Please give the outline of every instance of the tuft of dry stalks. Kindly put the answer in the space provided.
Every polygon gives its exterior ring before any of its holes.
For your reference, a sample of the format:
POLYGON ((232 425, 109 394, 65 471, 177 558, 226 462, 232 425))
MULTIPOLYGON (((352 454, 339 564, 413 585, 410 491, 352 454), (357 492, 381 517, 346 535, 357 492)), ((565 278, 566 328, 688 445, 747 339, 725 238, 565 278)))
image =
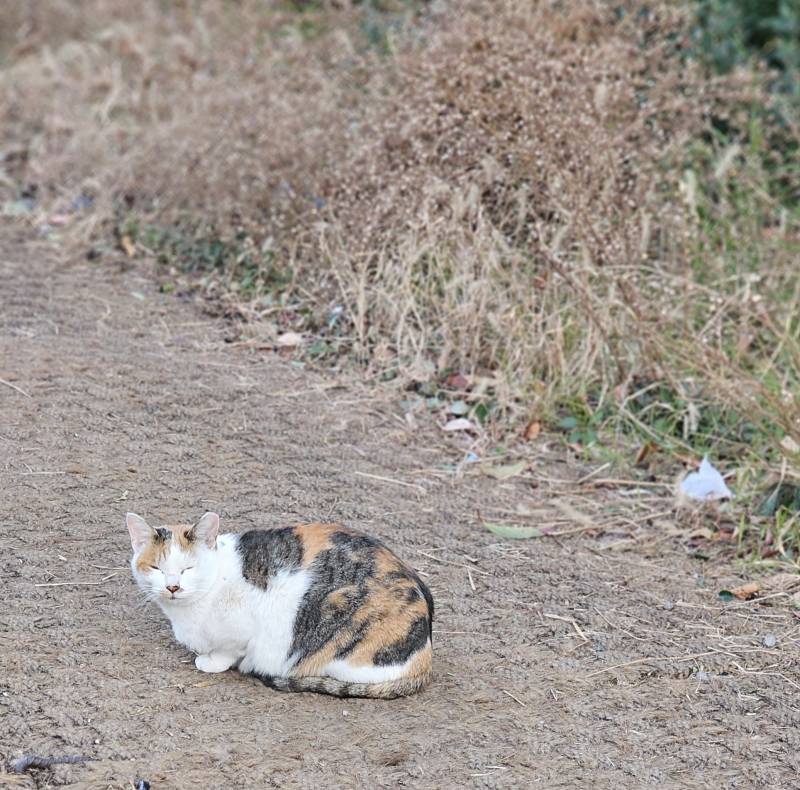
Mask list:
MULTIPOLYGON (((688 15, 671 2, 472 0, 424 3, 304 3, 209 0, 133 5, 118 0, 21 4, 0 21, 2 105, 7 194, 37 187, 39 206, 64 211, 80 193, 95 199, 83 232, 99 233, 113 221, 168 229, 199 238, 245 239, 257 261, 289 271, 293 289, 316 307, 306 326, 323 334, 331 309, 344 307, 347 346, 376 372, 399 371, 401 380, 444 377, 451 370, 492 377, 500 406, 544 413, 569 400, 610 403, 645 432, 659 432, 647 415, 670 410, 686 441, 697 428, 699 411, 746 413, 779 431, 800 434, 800 286, 795 272, 799 222, 765 191, 764 158, 756 146, 718 147, 709 133, 711 117, 748 129, 748 107, 760 90, 755 75, 712 80, 687 56, 688 15), (654 385, 672 392, 673 402, 641 406, 654 385)), ((231 285, 240 273, 235 256, 224 274, 231 285)))

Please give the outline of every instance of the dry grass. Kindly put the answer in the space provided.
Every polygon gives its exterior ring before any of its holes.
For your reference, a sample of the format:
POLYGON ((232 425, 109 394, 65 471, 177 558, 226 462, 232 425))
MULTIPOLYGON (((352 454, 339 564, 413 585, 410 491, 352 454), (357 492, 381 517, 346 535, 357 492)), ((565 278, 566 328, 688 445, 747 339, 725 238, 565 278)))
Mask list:
POLYGON ((282 326, 316 334, 330 353, 349 351, 375 373, 402 381, 437 382, 456 369, 485 384, 466 396, 514 417, 576 415, 581 425, 599 414, 674 449, 712 447, 732 454, 774 446, 784 433, 800 439, 800 282, 797 277, 798 214, 771 189, 797 190, 797 173, 770 170, 770 142, 750 107, 763 100, 755 73, 712 81, 686 57, 688 17, 671 3, 538 2, 348 3, 171 2, 139 6, 108 0, 19 5, 0 21, 5 152, 3 187, 10 201, 36 186, 38 219, 69 209, 81 193, 95 201, 78 231, 98 237, 117 226, 134 235, 139 249, 156 248, 174 265, 204 272, 208 286, 236 288, 256 313, 283 305, 282 326), (742 130, 736 148, 712 135, 711 118, 742 130))

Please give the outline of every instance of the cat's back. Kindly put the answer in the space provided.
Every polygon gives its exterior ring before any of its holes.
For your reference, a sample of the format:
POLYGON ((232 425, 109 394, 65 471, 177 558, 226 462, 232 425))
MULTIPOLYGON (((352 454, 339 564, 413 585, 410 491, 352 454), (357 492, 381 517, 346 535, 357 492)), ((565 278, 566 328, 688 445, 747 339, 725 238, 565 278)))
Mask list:
POLYGON ((365 605, 372 594, 380 593, 381 603, 385 608, 394 600, 428 615, 430 593, 417 574, 379 540, 356 530, 333 524, 309 523, 295 526, 248 531, 237 536, 236 549, 240 556, 243 578, 256 587, 267 589, 278 576, 303 572, 309 579, 308 594, 313 598, 325 597, 337 591, 340 598, 365 605))
MULTIPOLYGON (((428 589, 416 573, 379 540, 352 529, 330 524, 313 523, 290 527, 250 531, 239 535, 237 549, 241 557, 242 576, 250 584, 267 591, 290 579, 301 580, 303 592, 297 601, 289 650, 295 674, 318 674, 344 662, 373 667, 411 667, 410 661, 421 656, 428 673, 433 615, 433 600, 428 589)), ((376 679, 385 673, 376 671, 376 679)))

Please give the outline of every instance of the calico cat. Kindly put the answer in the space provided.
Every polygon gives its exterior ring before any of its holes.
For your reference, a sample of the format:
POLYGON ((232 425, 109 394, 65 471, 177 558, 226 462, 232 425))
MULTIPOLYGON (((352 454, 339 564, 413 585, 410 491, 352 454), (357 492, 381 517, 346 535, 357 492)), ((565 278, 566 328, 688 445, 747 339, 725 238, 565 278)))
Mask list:
POLYGON ((433 599, 419 576, 376 539, 347 528, 319 523, 219 535, 219 515, 207 512, 196 524, 152 528, 138 515, 128 512, 126 519, 134 554, 131 563, 134 578, 149 599, 154 600, 170 620, 176 640, 196 653, 195 666, 203 672, 221 672, 234 667, 274 688, 287 691, 313 691, 337 696, 391 698, 415 693, 431 680, 433 599))

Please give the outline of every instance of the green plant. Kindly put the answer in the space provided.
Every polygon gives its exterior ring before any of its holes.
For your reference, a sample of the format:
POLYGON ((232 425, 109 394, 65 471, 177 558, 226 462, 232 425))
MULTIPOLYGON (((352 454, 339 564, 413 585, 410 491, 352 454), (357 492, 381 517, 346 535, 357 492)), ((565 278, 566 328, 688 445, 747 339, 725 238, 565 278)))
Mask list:
POLYGON ((694 32, 697 49, 719 72, 726 73, 756 57, 776 72, 773 89, 796 100, 800 100, 800 84, 797 78, 800 71, 800 6, 793 0, 697 0, 697 25, 694 32))

